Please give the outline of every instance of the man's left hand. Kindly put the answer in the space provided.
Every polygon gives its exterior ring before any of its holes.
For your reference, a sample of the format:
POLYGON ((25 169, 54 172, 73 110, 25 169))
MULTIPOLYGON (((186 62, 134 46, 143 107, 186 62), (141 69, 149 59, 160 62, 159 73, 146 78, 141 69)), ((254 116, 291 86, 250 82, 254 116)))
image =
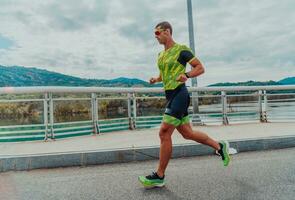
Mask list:
POLYGON ((180 74, 177 78, 176 80, 180 82, 185 82, 189 79, 184 75, 186 74, 180 74))

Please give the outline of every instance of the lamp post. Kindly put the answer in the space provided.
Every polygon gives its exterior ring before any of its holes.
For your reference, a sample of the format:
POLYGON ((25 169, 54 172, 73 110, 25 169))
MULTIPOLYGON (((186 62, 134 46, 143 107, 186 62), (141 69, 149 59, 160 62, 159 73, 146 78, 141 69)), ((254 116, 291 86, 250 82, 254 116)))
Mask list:
MULTIPOLYGON (((191 50, 194 52, 195 55, 195 50, 194 31, 193 21, 192 8, 192 4, 191 0, 187 0, 188 19, 188 23, 189 39, 190 46, 191 50)), ((196 115, 199 113, 198 98, 198 94, 197 92, 193 92, 192 95, 192 96, 193 116, 192 121, 194 125, 200 124, 201 122, 199 115, 196 115)), ((195 77, 191 79, 192 83, 192 87, 197 87, 197 78, 195 77)))

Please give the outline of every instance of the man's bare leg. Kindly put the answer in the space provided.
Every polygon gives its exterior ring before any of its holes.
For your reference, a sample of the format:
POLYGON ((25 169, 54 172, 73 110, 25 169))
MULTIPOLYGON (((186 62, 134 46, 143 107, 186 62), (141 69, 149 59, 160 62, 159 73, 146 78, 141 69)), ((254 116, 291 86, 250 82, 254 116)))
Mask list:
POLYGON ((224 166, 228 166, 229 162, 230 162, 229 149, 229 143, 226 141, 221 141, 220 143, 216 141, 211 138, 206 134, 200 131, 194 131, 189 123, 177 127, 177 129, 182 135, 185 139, 189 139, 212 147, 216 150, 217 150, 219 155, 221 156, 224 166))
POLYGON ((199 143, 201 143, 210 146, 215 149, 218 150, 220 149, 220 147, 219 143, 211 138, 206 134, 200 131, 196 131, 192 130, 192 128, 190 124, 189 123, 177 127, 178 132, 186 139, 193 140, 199 143))
POLYGON ((171 157, 172 151, 172 141, 171 137, 173 132, 175 128, 175 126, 163 122, 160 129, 159 135, 161 142, 160 147, 159 160, 159 164, 157 172, 158 176, 163 177, 169 161, 171 157))

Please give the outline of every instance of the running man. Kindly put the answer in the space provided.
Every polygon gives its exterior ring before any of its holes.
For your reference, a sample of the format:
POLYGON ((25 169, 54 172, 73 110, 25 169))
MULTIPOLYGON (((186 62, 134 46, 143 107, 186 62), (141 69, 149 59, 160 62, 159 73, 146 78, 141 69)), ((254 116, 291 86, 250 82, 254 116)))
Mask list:
POLYGON ((188 91, 184 83, 189 79, 200 75, 204 73, 204 69, 200 61, 196 58, 191 50, 187 46, 175 43, 172 37, 172 26, 167 22, 162 22, 156 25, 154 33, 156 38, 160 44, 164 45, 164 50, 158 56, 158 66, 160 73, 158 77, 154 77, 150 79, 150 84, 153 84, 157 82, 163 82, 167 104, 163 119, 159 133, 160 141, 159 163, 157 171, 147 176, 139 176, 139 181, 146 187, 161 187, 165 185, 164 178, 166 169, 172 153, 172 142, 171 138, 172 134, 175 129, 186 139, 192 140, 210 146, 216 150, 221 156, 224 166, 228 166, 230 159, 228 151, 229 147, 228 142, 224 141, 218 142, 212 139, 206 134, 200 131, 192 130, 188 114, 188 108, 190 103, 190 99, 188 91), (192 70, 186 73, 186 63, 188 63, 192 66, 192 70))

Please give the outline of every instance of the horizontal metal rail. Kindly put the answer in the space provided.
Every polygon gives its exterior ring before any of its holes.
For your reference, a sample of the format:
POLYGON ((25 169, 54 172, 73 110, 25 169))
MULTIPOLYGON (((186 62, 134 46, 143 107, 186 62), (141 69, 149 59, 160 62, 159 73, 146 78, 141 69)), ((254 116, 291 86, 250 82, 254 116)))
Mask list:
MULTIPOLYGON (((37 87, 4 87, 0 88, 0 94, 23 94, 46 93, 160 93, 164 92, 163 88, 124 88, 102 87, 76 87, 48 86, 44 87, 41 86, 37 87)), ((283 86, 240 86, 218 87, 189 87, 188 90, 190 92, 195 92, 218 91, 223 91, 227 92, 232 91, 254 91, 265 90, 269 91, 276 90, 295 90, 295 85, 285 85, 283 86)))
POLYGON ((0 100, 0 103, 16 103, 31 102, 41 102, 45 100, 43 99, 17 99, 15 100, 9 99, 5 100, 0 100))

